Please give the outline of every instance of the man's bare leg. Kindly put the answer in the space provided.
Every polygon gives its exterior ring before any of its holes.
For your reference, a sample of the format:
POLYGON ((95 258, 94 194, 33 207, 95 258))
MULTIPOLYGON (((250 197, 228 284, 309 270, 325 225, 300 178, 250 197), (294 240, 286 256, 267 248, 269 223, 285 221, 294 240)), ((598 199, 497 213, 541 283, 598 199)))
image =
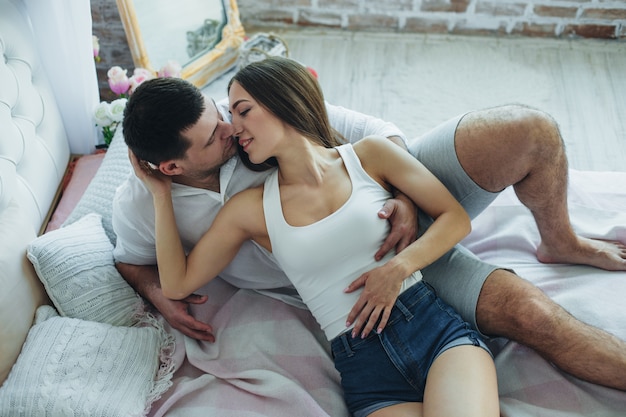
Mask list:
POLYGON ((507 270, 497 270, 490 274, 484 284, 479 297, 476 312, 478 326, 484 334, 502 336, 532 348, 545 359, 564 371, 578 378, 597 384, 626 391, 626 342, 602 330, 579 321, 554 302, 535 286, 507 270))
POLYGON ((574 232, 570 222, 567 203, 567 186, 568 166, 563 142, 556 122, 546 113, 522 106, 512 105, 469 113, 459 123, 455 137, 456 152, 462 167, 477 184, 488 191, 497 192, 512 184, 520 201, 531 210, 539 230, 542 240, 537 252, 538 260, 545 263, 560 263, 585 264, 608 270, 626 270, 626 246, 622 243, 590 239, 579 236, 574 232))

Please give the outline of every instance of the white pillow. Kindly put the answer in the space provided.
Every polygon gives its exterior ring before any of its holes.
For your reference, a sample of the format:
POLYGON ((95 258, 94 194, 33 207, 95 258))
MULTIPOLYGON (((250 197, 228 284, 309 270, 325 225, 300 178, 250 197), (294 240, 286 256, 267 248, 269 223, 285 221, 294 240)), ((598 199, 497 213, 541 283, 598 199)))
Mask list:
POLYGON ((112 253, 113 247, 103 228, 100 214, 90 213, 71 225, 51 231, 35 239, 28 245, 27 254, 54 305, 61 315, 120 326, 129 326, 139 322, 144 308, 142 300, 119 273, 115 267, 112 253))
POLYGON ((116 237, 112 225, 112 204, 117 188, 132 173, 132 168, 128 155, 128 149, 123 137, 122 129, 118 128, 99 168, 87 187, 84 193, 68 217, 63 224, 64 226, 74 223, 89 213, 96 213, 101 215, 103 227, 107 235, 114 245, 116 241, 116 237))
POLYGON ((173 341, 161 329, 154 327, 122 327, 59 316, 51 306, 43 306, 38 309, 35 324, 30 330, 21 352, 7 379, 0 389, 0 416, 57 417, 80 416, 90 417, 145 416, 154 402, 171 386, 172 367, 169 362, 161 364, 161 357, 170 357, 173 341))

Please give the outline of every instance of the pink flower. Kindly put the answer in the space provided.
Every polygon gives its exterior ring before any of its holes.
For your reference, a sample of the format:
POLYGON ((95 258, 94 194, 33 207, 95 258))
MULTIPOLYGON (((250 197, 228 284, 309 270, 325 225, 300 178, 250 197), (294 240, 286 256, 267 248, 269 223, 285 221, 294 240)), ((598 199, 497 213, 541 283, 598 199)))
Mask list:
POLYGON ((180 78, 182 69, 181 65, 177 61, 169 60, 158 72, 158 77, 169 77, 180 78))
POLYGON ((143 68, 135 68, 133 73, 133 77, 132 75, 129 80, 130 84, 130 89, 129 94, 132 94, 139 85, 145 81, 155 78, 154 74, 148 70, 143 68))
POLYGON ((118 66, 114 66, 109 69, 107 73, 109 86, 113 92, 119 95, 123 95, 127 93, 129 89, 130 85, 130 81, 127 75, 127 70, 123 69, 118 66))
POLYGON ((92 34, 92 39, 93 53, 94 59, 98 62, 100 61, 99 52, 100 48, 99 43, 99 39, 97 36, 93 35, 92 34))
POLYGON ((154 74, 150 71, 144 68, 139 67, 134 69, 133 76, 138 77, 142 77, 146 80, 155 78, 154 74))

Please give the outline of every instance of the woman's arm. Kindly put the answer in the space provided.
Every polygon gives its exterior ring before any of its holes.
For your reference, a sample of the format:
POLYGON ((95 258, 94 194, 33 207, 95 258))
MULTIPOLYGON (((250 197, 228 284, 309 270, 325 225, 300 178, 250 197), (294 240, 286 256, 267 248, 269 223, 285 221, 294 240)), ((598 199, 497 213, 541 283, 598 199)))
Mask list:
POLYGON ((248 240, 252 237, 243 226, 248 220, 248 213, 239 209, 246 206, 249 212, 252 205, 241 202, 245 200, 250 200, 250 192, 246 190, 231 198, 220 211, 211 226, 194 247, 187 257, 184 252, 175 221, 172 205, 171 198, 155 198, 155 227, 157 259, 162 290, 165 296, 172 299, 183 299, 210 281, 222 271, 234 258, 244 241, 248 240))
POLYGON ((408 274, 421 269, 438 259, 470 233, 471 229, 471 221, 464 209, 442 183, 425 167, 407 152, 400 151, 394 146, 390 146, 385 140, 373 140, 372 152, 364 167, 367 171, 372 164, 372 171, 376 171, 382 180, 409 197, 421 211, 433 218, 434 222, 422 236, 403 251, 395 256, 390 262, 399 266, 408 274))
POLYGON ((425 233, 384 265, 361 276, 347 288, 349 292, 364 286, 366 287, 348 317, 349 323, 356 319, 355 333, 360 332, 363 325, 362 334, 368 334, 376 323, 381 318, 378 330, 382 330, 399 292, 402 281, 412 273, 425 267, 443 255, 466 236, 471 230, 470 218, 462 207, 439 180, 420 163, 408 153, 380 138, 367 138, 355 145, 355 149, 365 170, 375 179, 388 187, 394 187, 409 197, 419 208, 435 220, 425 233))
POLYGON ((254 199, 260 195, 256 189, 242 192, 232 198, 220 211, 209 230, 203 235, 190 254, 186 256, 176 224, 171 194, 171 177, 162 174, 157 170, 142 166, 134 155, 129 150, 129 156, 136 174, 152 193, 155 213, 155 236, 157 260, 162 293, 168 298, 178 300, 185 298, 210 281, 230 263, 245 240, 252 238, 252 234, 245 229, 254 221, 258 221, 258 216, 245 216, 246 213, 258 211, 255 207, 260 207, 262 216, 262 205, 254 206, 254 199))

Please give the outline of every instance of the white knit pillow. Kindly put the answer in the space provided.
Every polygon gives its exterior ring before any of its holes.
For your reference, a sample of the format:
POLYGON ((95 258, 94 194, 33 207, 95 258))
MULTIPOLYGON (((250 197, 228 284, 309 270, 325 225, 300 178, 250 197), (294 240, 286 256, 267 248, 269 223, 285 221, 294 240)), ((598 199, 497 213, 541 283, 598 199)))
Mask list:
POLYGON ((132 173, 132 168, 128 155, 128 149, 123 137, 122 129, 118 128, 99 168, 87 187, 77 204, 63 224, 65 226, 72 224, 91 212, 101 214, 103 227, 107 235, 114 245, 116 241, 116 237, 112 225, 112 202, 118 187, 132 173))
POLYGON ((171 386, 172 369, 169 362, 162 363, 161 358, 169 357, 172 347, 172 339, 157 327, 122 327, 58 316, 52 306, 43 306, 38 309, 35 323, 29 332, 21 352, 7 379, 0 389, 0 415, 15 417, 56 417, 79 416, 92 417, 145 416, 153 403, 171 386))
POLYGON ((129 326, 137 323, 143 308, 142 300, 121 276, 115 267, 112 253, 113 247, 103 228, 100 215, 92 213, 69 225, 49 232, 35 239, 28 245, 27 254, 54 305, 61 315, 120 326, 129 326))

